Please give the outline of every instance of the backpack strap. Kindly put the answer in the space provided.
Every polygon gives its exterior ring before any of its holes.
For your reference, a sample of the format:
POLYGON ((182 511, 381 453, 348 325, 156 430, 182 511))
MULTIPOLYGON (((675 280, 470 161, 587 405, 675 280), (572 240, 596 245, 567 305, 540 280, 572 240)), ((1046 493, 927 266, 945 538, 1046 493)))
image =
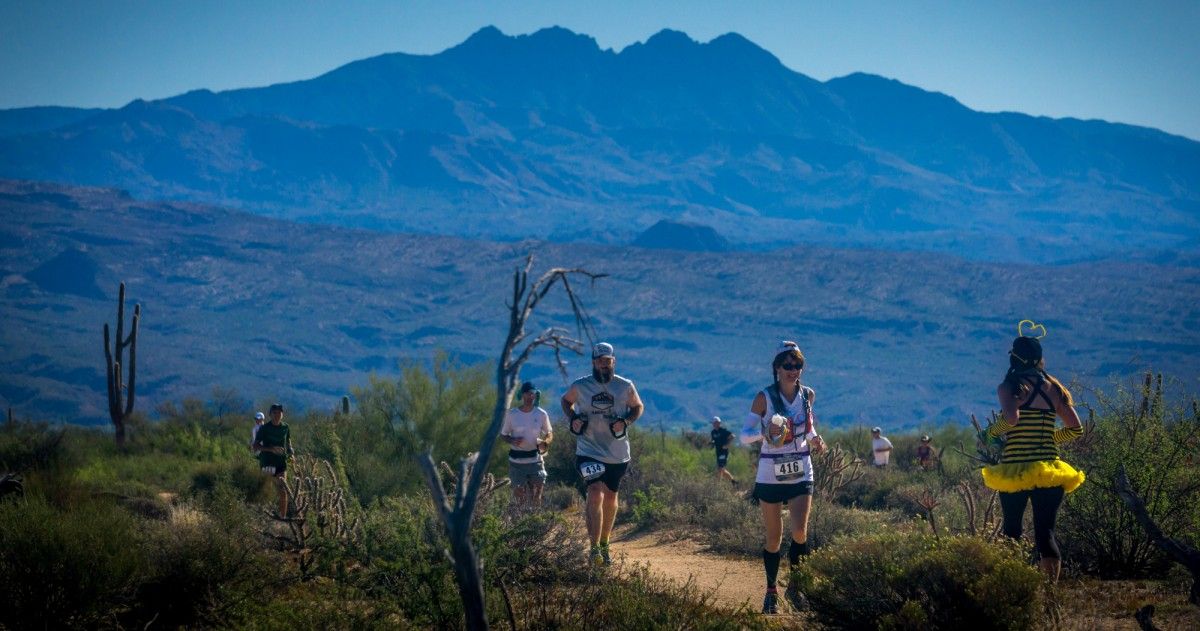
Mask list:
POLYGON ((1034 410, 1042 410, 1046 408, 1035 408, 1031 405, 1037 397, 1041 396, 1046 403, 1050 405, 1049 409, 1053 409, 1053 404, 1042 390, 1042 385, 1047 382, 1040 373, 1036 375, 1036 380, 1033 385, 1029 396, 1019 407, 1019 409, 1034 410))

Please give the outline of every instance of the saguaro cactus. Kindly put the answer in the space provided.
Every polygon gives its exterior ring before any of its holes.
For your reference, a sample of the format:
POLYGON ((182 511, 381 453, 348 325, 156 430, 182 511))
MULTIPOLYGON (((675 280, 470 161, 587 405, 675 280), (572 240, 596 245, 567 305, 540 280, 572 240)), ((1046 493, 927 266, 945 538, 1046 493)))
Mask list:
POLYGON ((125 421, 132 413, 135 404, 136 362, 137 337, 140 318, 140 304, 135 304, 129 335, 124 338, 124 320, 125 284, 121 283, 119 287, 118 307, 115 344, 110 344, 110 333, 108 324, 104 323, 103 332, 106 367, 108 404, 110 417, 114 427, 116 444, 122 448, 125 443, 125 421), (129 359, 127 367, 128 379, 127 384, 123 377, 124 352, 127 347, 129 351, 129 359))

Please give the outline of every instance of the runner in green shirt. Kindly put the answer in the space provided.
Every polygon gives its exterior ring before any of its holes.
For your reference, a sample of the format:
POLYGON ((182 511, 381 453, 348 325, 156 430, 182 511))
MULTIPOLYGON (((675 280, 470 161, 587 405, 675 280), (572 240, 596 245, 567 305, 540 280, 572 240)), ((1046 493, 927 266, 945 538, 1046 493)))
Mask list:
POLYGON ((253 447, 258 456, 259 462, 263 472, 274 477, 278 500, 278 514, 280 518, 287 518, 288 494, 286 483, 286 471, 288 460, 295 455, 290 439, 290 427, 282 421, 284 412, 282 404, 276 403, 271 406, 269 411, 270 421, 258 429, 253 447))

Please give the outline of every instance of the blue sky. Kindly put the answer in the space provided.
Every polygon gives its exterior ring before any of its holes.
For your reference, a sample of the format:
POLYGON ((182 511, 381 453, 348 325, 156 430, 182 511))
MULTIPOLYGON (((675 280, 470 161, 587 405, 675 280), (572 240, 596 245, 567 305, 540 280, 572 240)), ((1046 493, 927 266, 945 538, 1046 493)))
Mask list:
POLYGON ((444 1, 381 2, 128 1, 0 0, 0 108, 36 105, 120 106, 135 98, 161 98, 196 88, 222 89, 260 85, 311 77, 353 60, 387 52, 435 53, 459 42, 483 26, 494 25, 513 35, 556 24, 594 37, 602 47, 620 49, 666 27, 681 30, 702 42, 729 31, 739 32, 775 54, 790 68, 821 80, 861 70, 952 95, 973 109, 1099 119, 1150 126, 1200 140, 1200 1, 953 2, 570 2, 444 1))

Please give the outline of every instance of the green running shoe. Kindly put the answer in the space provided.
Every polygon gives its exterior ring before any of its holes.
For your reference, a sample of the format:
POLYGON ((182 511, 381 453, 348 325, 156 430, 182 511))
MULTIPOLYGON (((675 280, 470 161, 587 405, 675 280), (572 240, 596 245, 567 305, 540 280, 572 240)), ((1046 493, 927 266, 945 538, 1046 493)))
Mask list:
POLYGON ((592 544, 589 555, 589 564, 596 567, 600 567, 605 565, 605 558, 602 552, 601 546, 592 544))
POLYGON ((600 553, 603 561, 603 565, 607 566, 612 564, 610 553, 610 549, 608 544, 600 544, 600 553))

